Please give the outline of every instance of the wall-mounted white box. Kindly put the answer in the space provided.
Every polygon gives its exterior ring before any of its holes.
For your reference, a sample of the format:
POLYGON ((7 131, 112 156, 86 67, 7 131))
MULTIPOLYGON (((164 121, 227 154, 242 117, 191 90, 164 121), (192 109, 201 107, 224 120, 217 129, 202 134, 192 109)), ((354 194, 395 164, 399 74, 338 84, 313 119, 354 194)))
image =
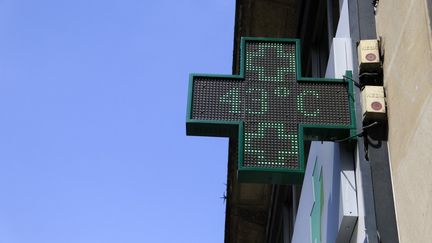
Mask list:
POLYGON ((378 72, 381 67, 380 62, 379 48, 379 44, 378 40, 374 39, 370 40, 360 40, 357 48, 358 54, 358 58, 360 74, 366 72, 378 72))
POLYGON ((364 86, 364 87, 361 93, 362 105, 363 121, 382 121, 386 119, 386 107, 385 98, 384 87, 380 86, 364 86))

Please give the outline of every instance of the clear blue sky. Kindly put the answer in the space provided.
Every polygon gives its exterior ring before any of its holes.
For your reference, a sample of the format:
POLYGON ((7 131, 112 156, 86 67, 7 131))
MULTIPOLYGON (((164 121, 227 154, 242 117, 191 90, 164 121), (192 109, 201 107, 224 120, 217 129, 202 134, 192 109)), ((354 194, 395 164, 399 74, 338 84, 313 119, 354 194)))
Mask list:
POLYGON ((227 138, 185 137, 185 119, 188 76, 190 72, 230 74, 231 70, 234 23, 234 0, 159 0, 155 1, 135 0, 1 0, 0 8, 0 243, 221 243, 224 236, 225 204, 220 197, 224 194, 227 169, 227 138))

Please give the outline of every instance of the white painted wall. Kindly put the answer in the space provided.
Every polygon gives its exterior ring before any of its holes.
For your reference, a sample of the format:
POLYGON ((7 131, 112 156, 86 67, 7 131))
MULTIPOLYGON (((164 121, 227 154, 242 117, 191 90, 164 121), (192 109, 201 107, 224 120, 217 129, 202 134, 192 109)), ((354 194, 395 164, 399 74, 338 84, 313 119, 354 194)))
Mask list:
MULTIPOLYGON (((314 203, 313 192, 312 175, 314 166, 322 166, 323 170, 324 190, 324 202, 321 222, 322 226, 322 242, 361 243, 366 242, 365 215, 362 190, 357 190, 357 185, 361 185, 361 171, 354 168, 359 168, 358 163, 358 155, 353 162, 354 156, 338 144, 330 142, 312 142, 305 175, 294 231, 292 243, 298 243, 311 242, 311 220, 310 213, 314 203), (352 228, 345 232, 347 226, 354 227, 354 231, 352 228)), ((326 78, 341 78, 345 74, 346 70, 353 70, 353 58, 351 44, 349 25, 348 4, 348 0, 341 0, 341 10, 336 37, 333 41, 326 73, 326 78)))

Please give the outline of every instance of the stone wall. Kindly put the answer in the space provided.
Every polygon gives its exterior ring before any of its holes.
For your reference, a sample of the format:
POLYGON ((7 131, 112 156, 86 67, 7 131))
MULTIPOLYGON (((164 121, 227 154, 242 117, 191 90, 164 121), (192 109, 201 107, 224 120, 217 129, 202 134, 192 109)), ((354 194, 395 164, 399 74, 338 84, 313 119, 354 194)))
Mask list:
POLYGON ((382 45, 384 53, 384 79, 388 104, 389 126, 389 149, 397 218, 399 230, 400 242, 430 242, 432 238, 432 56, 431 17, 428 11, 427 0, 380 0, 376 15, 377 25, 377 34, 382 37, 382 45))

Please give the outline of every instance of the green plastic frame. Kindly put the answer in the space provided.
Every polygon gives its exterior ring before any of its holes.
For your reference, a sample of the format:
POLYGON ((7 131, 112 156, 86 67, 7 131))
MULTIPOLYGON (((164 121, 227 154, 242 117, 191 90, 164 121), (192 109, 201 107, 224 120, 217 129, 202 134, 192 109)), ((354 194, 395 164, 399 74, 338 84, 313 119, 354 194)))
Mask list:
MULTIPOLYGON (((241 182, 258 183, 275 184, 302 184, 305 169, 305 161, 304 140, 316 140, 321 141, 328 140, 332 140, 350 137, 352 141, 356 139, 356 121, 354 105, 354 92, 353 83, 343 79, 310 78, 301 76, 301 60, 300 39, 282 39, 266 38, 242 37, 240 51, 240 73, 236 75, 194 74, 190 74, 189 79, 189 88, 187 109, 186 130, 187 135, 204 136, 231 137, 229 139, 236 139, 238 143, 238 180, 241 182), (243 82, 245 71, 245 56, 246 52, 245 44, 249 41, 295 43, 296 47, 296 62, 297 82, 345 83, 347 83, 348 87, 349 106, 351 123, 350 125, 339 125, 317 124, 310 125, 304 124, 299 124, 298 136, 299 156, 299 169, 276 168, 248 167, 243 166, 244 150, 244 121, 228 121, 198 120, 192 119, 193 94, 194 80, 197 77, 209 77, 238 80, 243 82)), ((353 73, 347 70, 346 75, 350 77, 353 73)))

